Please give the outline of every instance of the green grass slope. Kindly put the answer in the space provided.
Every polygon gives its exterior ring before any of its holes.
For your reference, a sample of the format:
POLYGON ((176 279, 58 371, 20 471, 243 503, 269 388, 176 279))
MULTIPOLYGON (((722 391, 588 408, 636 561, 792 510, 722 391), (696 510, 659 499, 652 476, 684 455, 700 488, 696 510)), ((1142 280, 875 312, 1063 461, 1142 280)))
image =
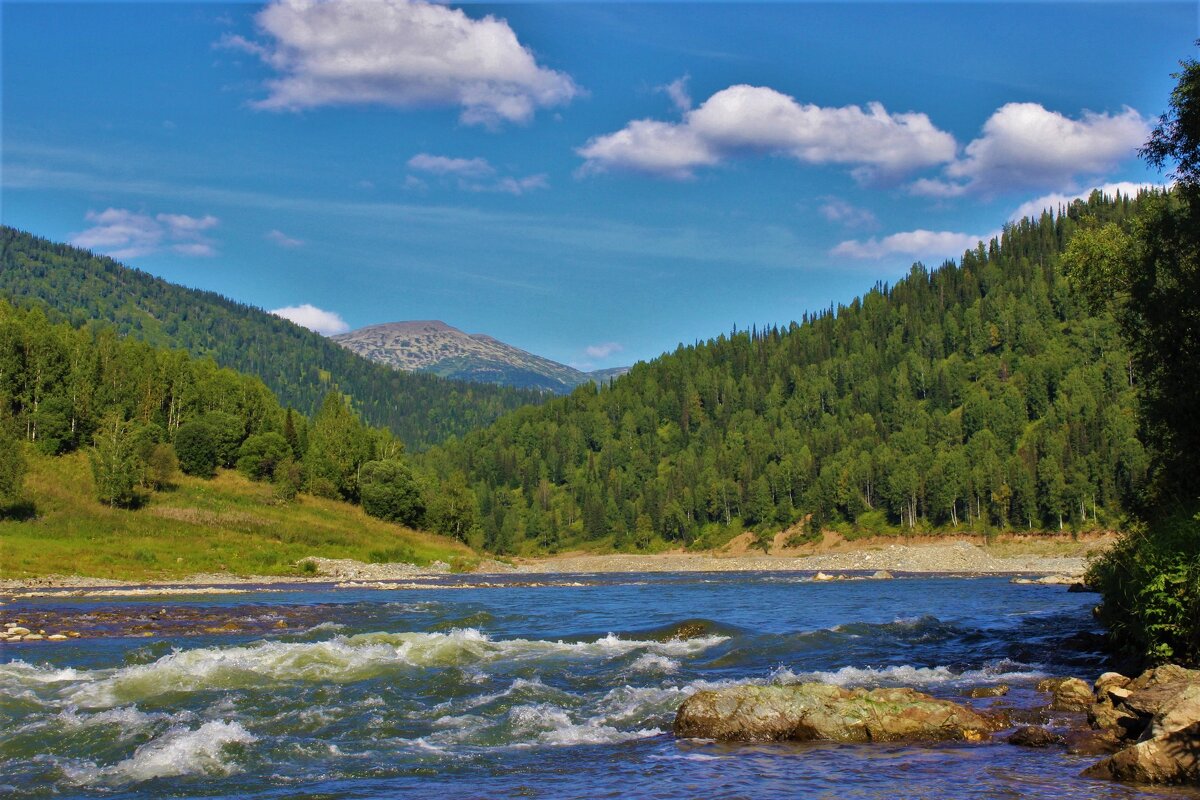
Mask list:
POLYGON ((146 506, 134 511, 109 508, 97 502, 86 454, 78 453, 55 457, 42 456, 27 448, 29 468, 24 490, 37 515, 27 519, 0 519, 0 579, 27 579, 56 573, 133 580, 165 580, 200 573, 283 575, 305 574, 295 563, 308 556, 355 559, 366 562, 409 562, 426 565, 437 559, 462 568, 477 561, 473 552, 456 541, 416 531, 368 516, 356 505, 301 495, 292 503, 277 503, 269 484, 251 482, 235 471, 222 471, 212 481, 182 476, 173 490, 152 494, 146 506))

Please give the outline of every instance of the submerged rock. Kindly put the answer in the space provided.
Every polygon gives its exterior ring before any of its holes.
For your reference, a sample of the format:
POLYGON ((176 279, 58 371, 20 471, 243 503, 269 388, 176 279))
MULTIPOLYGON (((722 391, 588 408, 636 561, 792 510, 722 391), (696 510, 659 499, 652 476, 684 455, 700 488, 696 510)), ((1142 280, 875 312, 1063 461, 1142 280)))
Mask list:
POLYGON ((837 741, 841 742, 979 740, 995 726, 990 721, 969 708, 906 688, 848 689, 820 682, 781 686, 744 685, 713 691, 700 691, 685 700, 677 713, 673 729, 677 736, 732 741, 837 741))
POLYGON ((1010 687, 1006 684, 994 684, 996 685, 974 687, 964 692, 964 696, 975 699, 1005 696, 1009 693, 1010 687))
POLYGON ((1007 738, 1008 743, 1018 746, 1034 748, 1044 748, 1065 742, 1063 737, 1039 726, 1021 727, 1007 738))

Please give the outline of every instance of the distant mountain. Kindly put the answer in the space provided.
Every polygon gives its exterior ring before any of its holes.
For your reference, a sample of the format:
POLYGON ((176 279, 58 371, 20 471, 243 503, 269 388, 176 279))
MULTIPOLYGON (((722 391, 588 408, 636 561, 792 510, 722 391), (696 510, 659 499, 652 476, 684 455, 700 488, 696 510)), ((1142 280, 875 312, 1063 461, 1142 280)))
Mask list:
POLYGON ((222 366, 259 376, 283 403, 311 415, 332 387, 350 395, 364 420, 375 426, 387 426, 415 451, 482 426, 523 405, 545 401, 545 392, 516 390, 508 387, 444 380, 433 374, 399 372, 358 356, 321 335, 262 310, 207 292, 183 287, 78 248, 48 241, 3 225, 0 229, 0 296, 19 305, 37 305, 75 324, 111 324, 121 333, 157 346, 184 349, 197 356, 209 356, 222 366))
POLYGON ((585 372, 526 351, 484 334, 469 334, 439 321, 407 321, 373 325, 330 338, 352 351, 373 361, 404 370, 426 372, 452 379, 543 390, 563 394, 588 381, 603 383, 628 371, 627 367, 585 372))

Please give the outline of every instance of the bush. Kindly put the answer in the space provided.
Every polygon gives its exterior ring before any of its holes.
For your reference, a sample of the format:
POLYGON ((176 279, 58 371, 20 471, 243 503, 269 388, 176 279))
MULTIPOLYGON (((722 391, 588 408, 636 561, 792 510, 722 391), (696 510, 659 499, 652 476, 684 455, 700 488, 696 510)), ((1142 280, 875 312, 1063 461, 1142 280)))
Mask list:
POLYGON ((424 515, 425 509, 420 490, 408 466, 399 460, 368 461, 363 466, 359 477, 361 502, 364 511, 373 516, 411 526, 419 525, 424 515))
POLYGON ((291 457, 291 449, 283 435, 275 432, 268 432, 248 437, 241 445, 238 452, 237 469, 253 480, 266 480, 274 476, 277 465, 285 459, 291 457))
POLYGON ((1155 663, 1167 662, 1200 663, 1200 515, 1191 510, 1164 516, 1154 523, 1146 523, 1134 528, 1090 566, 1087 581, 1104 595, 1099 618, 1109 629, 1111 639, 1118 649, 1136 658, 1155 663))
POLYGON ((216 442, 214 431, 205 420, 196 420, 181 425, 175 435, 174 446, 179 465, 183 472, 190 475, 207 478, 213 478, 218 461, 216 442))

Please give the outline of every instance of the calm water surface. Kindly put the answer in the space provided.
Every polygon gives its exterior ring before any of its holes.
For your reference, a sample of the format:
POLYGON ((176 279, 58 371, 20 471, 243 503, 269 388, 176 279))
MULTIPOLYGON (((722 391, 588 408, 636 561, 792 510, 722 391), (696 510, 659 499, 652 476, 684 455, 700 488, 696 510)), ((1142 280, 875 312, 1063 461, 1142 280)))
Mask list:
MULTIPOLYGON (((557 586, 376 591, 306 589, 274 594, 169 600, 203 606, 253 606, 256 615, 307 607, 320 622, 300 633, 87 639, 67 643, 7 646, 0 657, 0 796, 140 798, 630 797, 1055 798, 1200 797, 1191 790, 1150 790, 1079 779, 1077 773, 1095 759, 997 744, 732 746, 674 739, 669 729, 678 704, 695 689, 742 681, 787 682, 816 679, 857 686, 906 685, 951 698, 972 686, 1003 682, 1015 687, 1004 703, 1036 705, 1033 683, 1050 673, 1096 677, 1104 663, 1092 649, 1094 595, 1068 593, 1061 587, 1012 585, 1004 578, 903 578, 892 581, 813 583, 793 574, 661 575, 564 577, 557 586)), ((51 607, 142 611, 165 601, 27 601, 4 608, 5 619, 51 607)))

